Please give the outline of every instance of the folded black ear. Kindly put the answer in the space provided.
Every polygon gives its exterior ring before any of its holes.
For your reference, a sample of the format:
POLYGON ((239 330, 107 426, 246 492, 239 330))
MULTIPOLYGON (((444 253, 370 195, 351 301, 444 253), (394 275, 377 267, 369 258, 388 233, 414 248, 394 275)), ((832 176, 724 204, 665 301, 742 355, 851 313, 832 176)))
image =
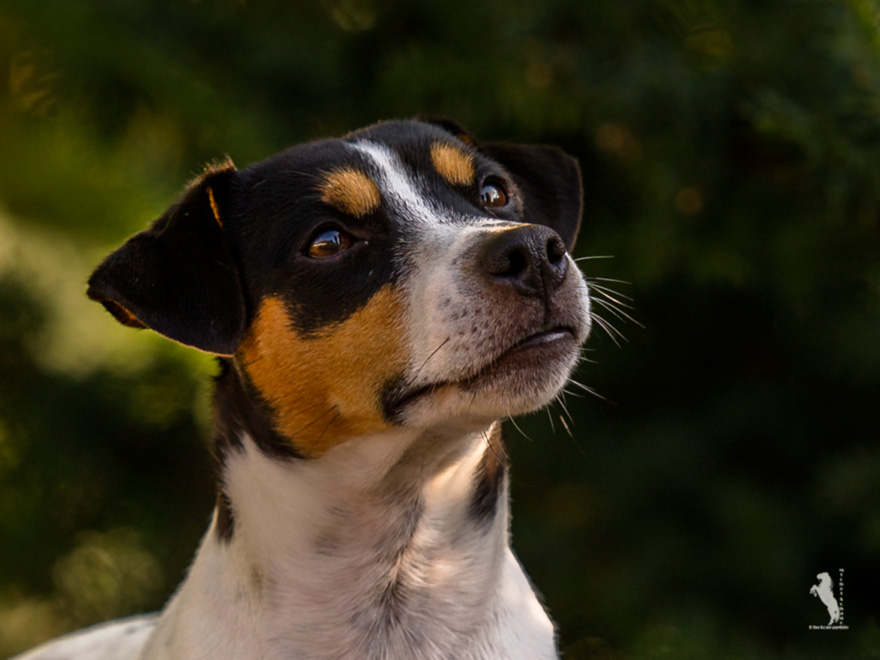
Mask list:
POLYGON ((236 173, 233 164, 211 167, 148 229, 135 235, 103 261, 89 279, 88 297, 102 303, 122 324, 133 327, 147 327, 175 341, 218 355, 232 355, 242 338, 245 322, 245 305, 238 267, 224 235, 223 226, 223 209, 228 208, 236 173))
POLYGON ((573 249, 581 221, 583 202, 583 193, 580 169, 576 160, 556 147, 499 143, 480 143, 478 149, 503 166, 511 175, 525 198, 525 210, 524 219, 528 222, 547 226, 555 230, 564 241, 569 251, 573 249))

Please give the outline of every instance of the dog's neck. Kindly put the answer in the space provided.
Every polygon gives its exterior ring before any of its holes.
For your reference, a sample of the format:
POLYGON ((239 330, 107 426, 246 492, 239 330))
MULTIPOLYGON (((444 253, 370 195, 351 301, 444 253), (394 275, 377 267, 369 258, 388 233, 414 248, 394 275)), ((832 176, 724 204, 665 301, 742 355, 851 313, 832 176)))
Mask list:
MULTIPOLYGON (((508 546, 507 476, 497 424, 478 430, 396 431, 349 440, 313 460, 283 456, 241 424, 234 446, 227 445, 221 456, 221 493, 217 511, 186 582, 168 608, 141 659, 166 658, 418 658, 520 657, 546 657, 530 640, 546 637, 548 622, 508 546), (523 629, 513 633, 504 626, 507 618, 523 629), (522 622, 534 621, 534 632, 522 622)), ((254 421, 247 412, 228 405, 217 409, 233 413, 239 422, 254 421)))

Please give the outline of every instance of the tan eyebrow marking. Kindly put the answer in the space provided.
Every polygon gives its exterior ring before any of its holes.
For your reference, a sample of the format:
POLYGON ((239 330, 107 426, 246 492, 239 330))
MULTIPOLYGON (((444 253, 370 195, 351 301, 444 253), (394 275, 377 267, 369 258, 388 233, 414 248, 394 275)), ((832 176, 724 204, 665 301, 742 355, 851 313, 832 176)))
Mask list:
POLYGON ((208 187, 207 190, 210 205, 215 219, 221 228, 224 226, 221 220, 218 204, 216 202, 213 190, 212 188, 208 187))
POLYGON ((452 185, 467 185, 473 182, 475 175, 475 169, 473 155, 445 142, 434 142, 431 147, 431 159, 438 173, 452 185))
POLYGON ((346 167, 334 170, 326 174, 320 186, 321 196, 322 201, 354 217, 362 217, 378 209, 381 199, 378 187, 375 182, 362 172, 353 168, 346 167))

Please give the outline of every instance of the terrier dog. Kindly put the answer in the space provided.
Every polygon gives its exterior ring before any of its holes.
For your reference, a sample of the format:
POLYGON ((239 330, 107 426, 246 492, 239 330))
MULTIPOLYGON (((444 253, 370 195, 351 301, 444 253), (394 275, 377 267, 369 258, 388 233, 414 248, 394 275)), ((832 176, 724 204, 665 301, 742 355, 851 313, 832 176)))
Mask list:
POLYGON ((452 122, 393 121, 378 124, 342 137, 300 145, 239 171, 230 162, 209 167, 150 228, 132 237, 95 269, 87 292, 125 326, 149 328, 177 342, 220 356, 214 404, 213 444, 219 475, 215 513, 187 577, 161 613, 102 625, 55 641, 22 657, 28 660, 197 660, 544 659, 557 657, 554 628, 509 544, 508 477, 499 419, 539 409, 555 398, 569 377, 592 325, 587 285, 569 254, 581 220, 581 176, 575 160, 553 147, 479 143, 452 122))

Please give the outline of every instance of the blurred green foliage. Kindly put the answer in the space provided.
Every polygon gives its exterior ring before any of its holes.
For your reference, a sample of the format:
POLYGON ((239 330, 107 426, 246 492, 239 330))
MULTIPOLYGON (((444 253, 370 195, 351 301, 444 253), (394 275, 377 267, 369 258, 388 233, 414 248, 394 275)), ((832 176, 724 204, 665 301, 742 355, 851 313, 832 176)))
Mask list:
POLYGON ((161 606, 185 570, 212 506, 212 467, 204 446, 211 360, 115 324, 82 295, 89 268, 114 245, 158 215, 205 162, 229 155, 241 166, 299 141, 345 132, 378 119, 422 114, 452 116, 479 137, 558 143, 582 160, 587 205, 578 256, 615 256, 579 262, 588 276, 632 281, 606 284, 634 298, 636 324, 604 314, 628 339, 621 350, 598 329, 577 378, 614 403, 583 394, 574 384, 561 404, 512 426, 515 546, 558 623, 566 658, 880 658, 880 38, 877 3, 867 0, 637 0, 615 3, 569 1, 237 0, 0 0, 0 657, 92 621, 161 606), (808 593, 817 572, 846 569, 845 631, 809 631, 807 625, 824 623, 824 607, 808 593))

